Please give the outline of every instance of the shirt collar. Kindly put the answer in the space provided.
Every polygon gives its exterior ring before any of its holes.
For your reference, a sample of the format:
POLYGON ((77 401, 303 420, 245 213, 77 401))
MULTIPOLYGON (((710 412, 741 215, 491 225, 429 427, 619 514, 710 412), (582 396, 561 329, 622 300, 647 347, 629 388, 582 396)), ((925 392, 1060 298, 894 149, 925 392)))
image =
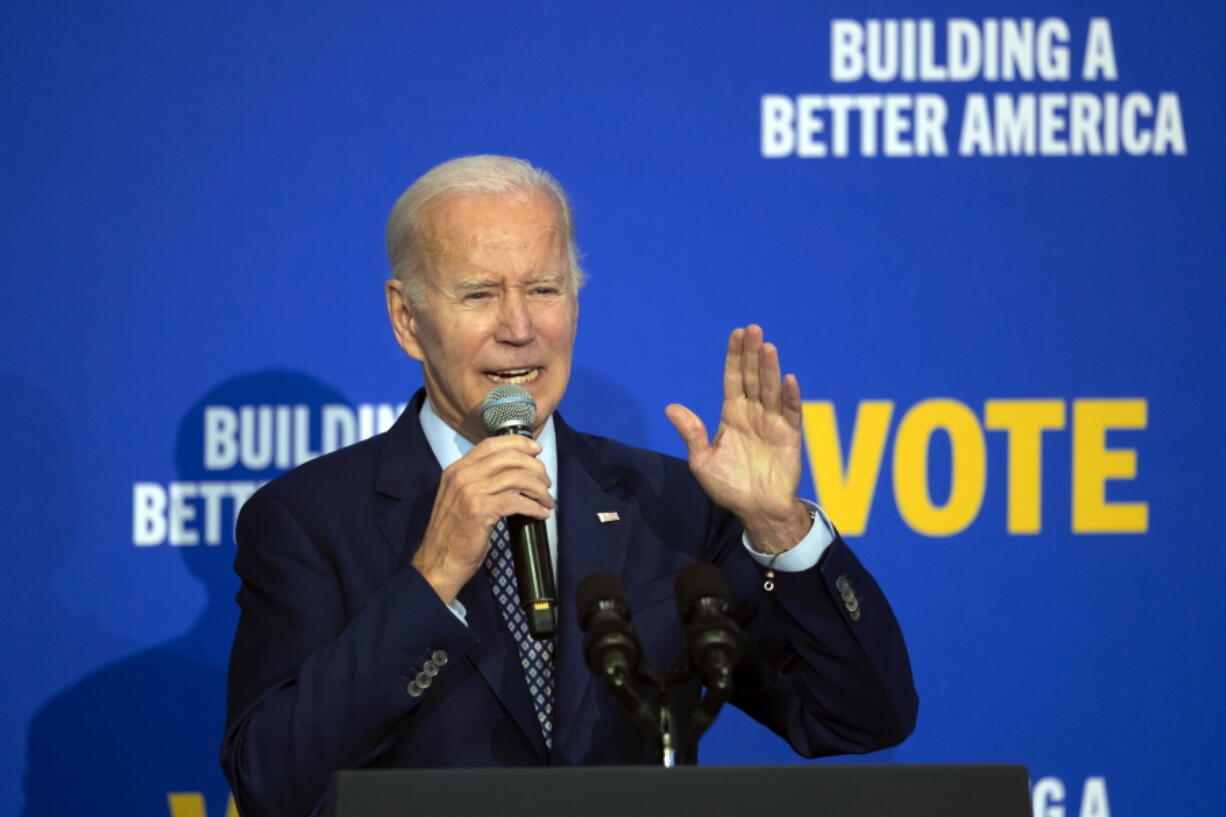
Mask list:
MULTIPOLYGON (((475 446, 439 417, 427 396, 423 403, 418 415, 423 432, 432 451, 441 468, 445 469, 469 452, 475 446)), ((554 422, 551 414, 537 438, 542 450, 538 457, 544 464, 551 482, 550 495, 556 499, 557 473, 557 449, 554 422)))

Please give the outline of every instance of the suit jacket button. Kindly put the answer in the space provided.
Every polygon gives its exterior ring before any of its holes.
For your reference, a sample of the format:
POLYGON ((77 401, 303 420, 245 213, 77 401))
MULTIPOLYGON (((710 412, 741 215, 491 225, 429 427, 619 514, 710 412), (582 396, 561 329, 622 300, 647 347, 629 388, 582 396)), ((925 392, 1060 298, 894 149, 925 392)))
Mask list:
POLYGON ((847 599, 845 605, 847 610, 853 613, 857 613, 859 609, 858 599, 853 596, 851 598, 847 599))
POLYGON ((412 697, 419 697, 423 694, 423 689, 416 681, 412 681, 407 686, 407 692, 412 697))
POLYGON ((853 610, 849 612, 849 616, 852 621, 858 621, 861 615, 860 611, 858 610, 853 610))
POLYGON ((448 656, 446 652, 442 650, 435 650, 432 655, 431 658, 434 664, 440 667, 444 666, 448 660, 448 656))
POLYGON ((836 588, 842 593, 845 593, 849 587, 849 582, 846 575, 841 575, 836 579, 835 584, 836 588))
POLYGON ((422 672, 431 677, 437 676, 439 672, 438 666, 433 661, 426 661, 422 668, 422 672))
POLYGON ((415 679, 415 683, 423 689, 427 688, 431 685, 433 678, 423 671, 418 673, 415 679))

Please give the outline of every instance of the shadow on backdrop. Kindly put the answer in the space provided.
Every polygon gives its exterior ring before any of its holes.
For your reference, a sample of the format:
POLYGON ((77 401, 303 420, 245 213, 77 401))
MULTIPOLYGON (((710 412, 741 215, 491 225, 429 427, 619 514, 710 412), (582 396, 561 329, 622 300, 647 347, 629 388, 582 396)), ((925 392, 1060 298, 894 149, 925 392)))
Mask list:
MULTIPOLYGON (((25 815, 29 817, 110 814, 128 817, 167 817, 170 792, 201 792, 209 817, 223 817, 229 790, 220 770, 218 754, 224 726, 226 665, 238 613, 234 598, 239 583, 233 572, 233 514, 229 503, 223 512, 221 544, 178 547, 189 571, 206 588, 207 605, 191 629, 176 638, 97 670, 55 697, 39 711, 30 727, 25 815)), ((269 370, 229 378, 205 394, 188 410, 178 428, 174 451, 178 481, 267 481, 281 472, 274 467, 253 472, 239 463, 226 471, 206 471, 203 461, 203 421, 205 405, 307 405, 318 418, 321 405, 347 402, 337 390, 301 372, 269 370)), ((312 423, 312 448, 318 451, 318 423, 312 423)))
POLYGON ((649 448, 649 431, 639 398, 628 389, 594 370, 576 366, 572 371, 571 378, 560 408, 567 422, 578 431, 608 437, 629 445, 649 448))
POLYGON ((21 801, 21 774, 26 730, 32 713, 53 693, 89 669, 132 650, 133 643, 102 632, 94 621, 78 616, 56 591, 56 574, 70 559, 77 543, 79 506, 73 435, 64 405, 39 385, 18 375, 0 375, 0 459, 5 465, 0 492, 1 545, 7 566, 0 573, 0 643, 4 643, 6 668, 0 687, 0 751, 4 772, 0 779, 0 805, 16 811, 21 801))

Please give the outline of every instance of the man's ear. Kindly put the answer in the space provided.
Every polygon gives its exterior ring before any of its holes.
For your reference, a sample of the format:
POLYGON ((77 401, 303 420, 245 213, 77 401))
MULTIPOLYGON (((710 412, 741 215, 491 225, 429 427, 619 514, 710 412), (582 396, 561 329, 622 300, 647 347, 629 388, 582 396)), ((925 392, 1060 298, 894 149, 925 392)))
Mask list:
POLYGON ((416 313, 405 291, 404 282, 394 278, 388 280, 385 285, 385 290, 388 312, 393 331, 401 348, 413 359, 421 361, 424 357, 417 335, 416 313))

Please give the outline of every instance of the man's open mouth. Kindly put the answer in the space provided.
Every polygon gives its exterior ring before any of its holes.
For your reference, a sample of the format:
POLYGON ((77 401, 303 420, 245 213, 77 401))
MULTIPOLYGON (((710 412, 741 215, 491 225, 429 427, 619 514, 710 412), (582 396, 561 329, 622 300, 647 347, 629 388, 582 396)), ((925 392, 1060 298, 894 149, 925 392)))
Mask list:
POLYGON ((529 368, 509 369, 485 372, 486 376, 494 382, 502 384, 521 384, 531 382, 537 379, 541 371, 539 367, 527 367, 529 368))

